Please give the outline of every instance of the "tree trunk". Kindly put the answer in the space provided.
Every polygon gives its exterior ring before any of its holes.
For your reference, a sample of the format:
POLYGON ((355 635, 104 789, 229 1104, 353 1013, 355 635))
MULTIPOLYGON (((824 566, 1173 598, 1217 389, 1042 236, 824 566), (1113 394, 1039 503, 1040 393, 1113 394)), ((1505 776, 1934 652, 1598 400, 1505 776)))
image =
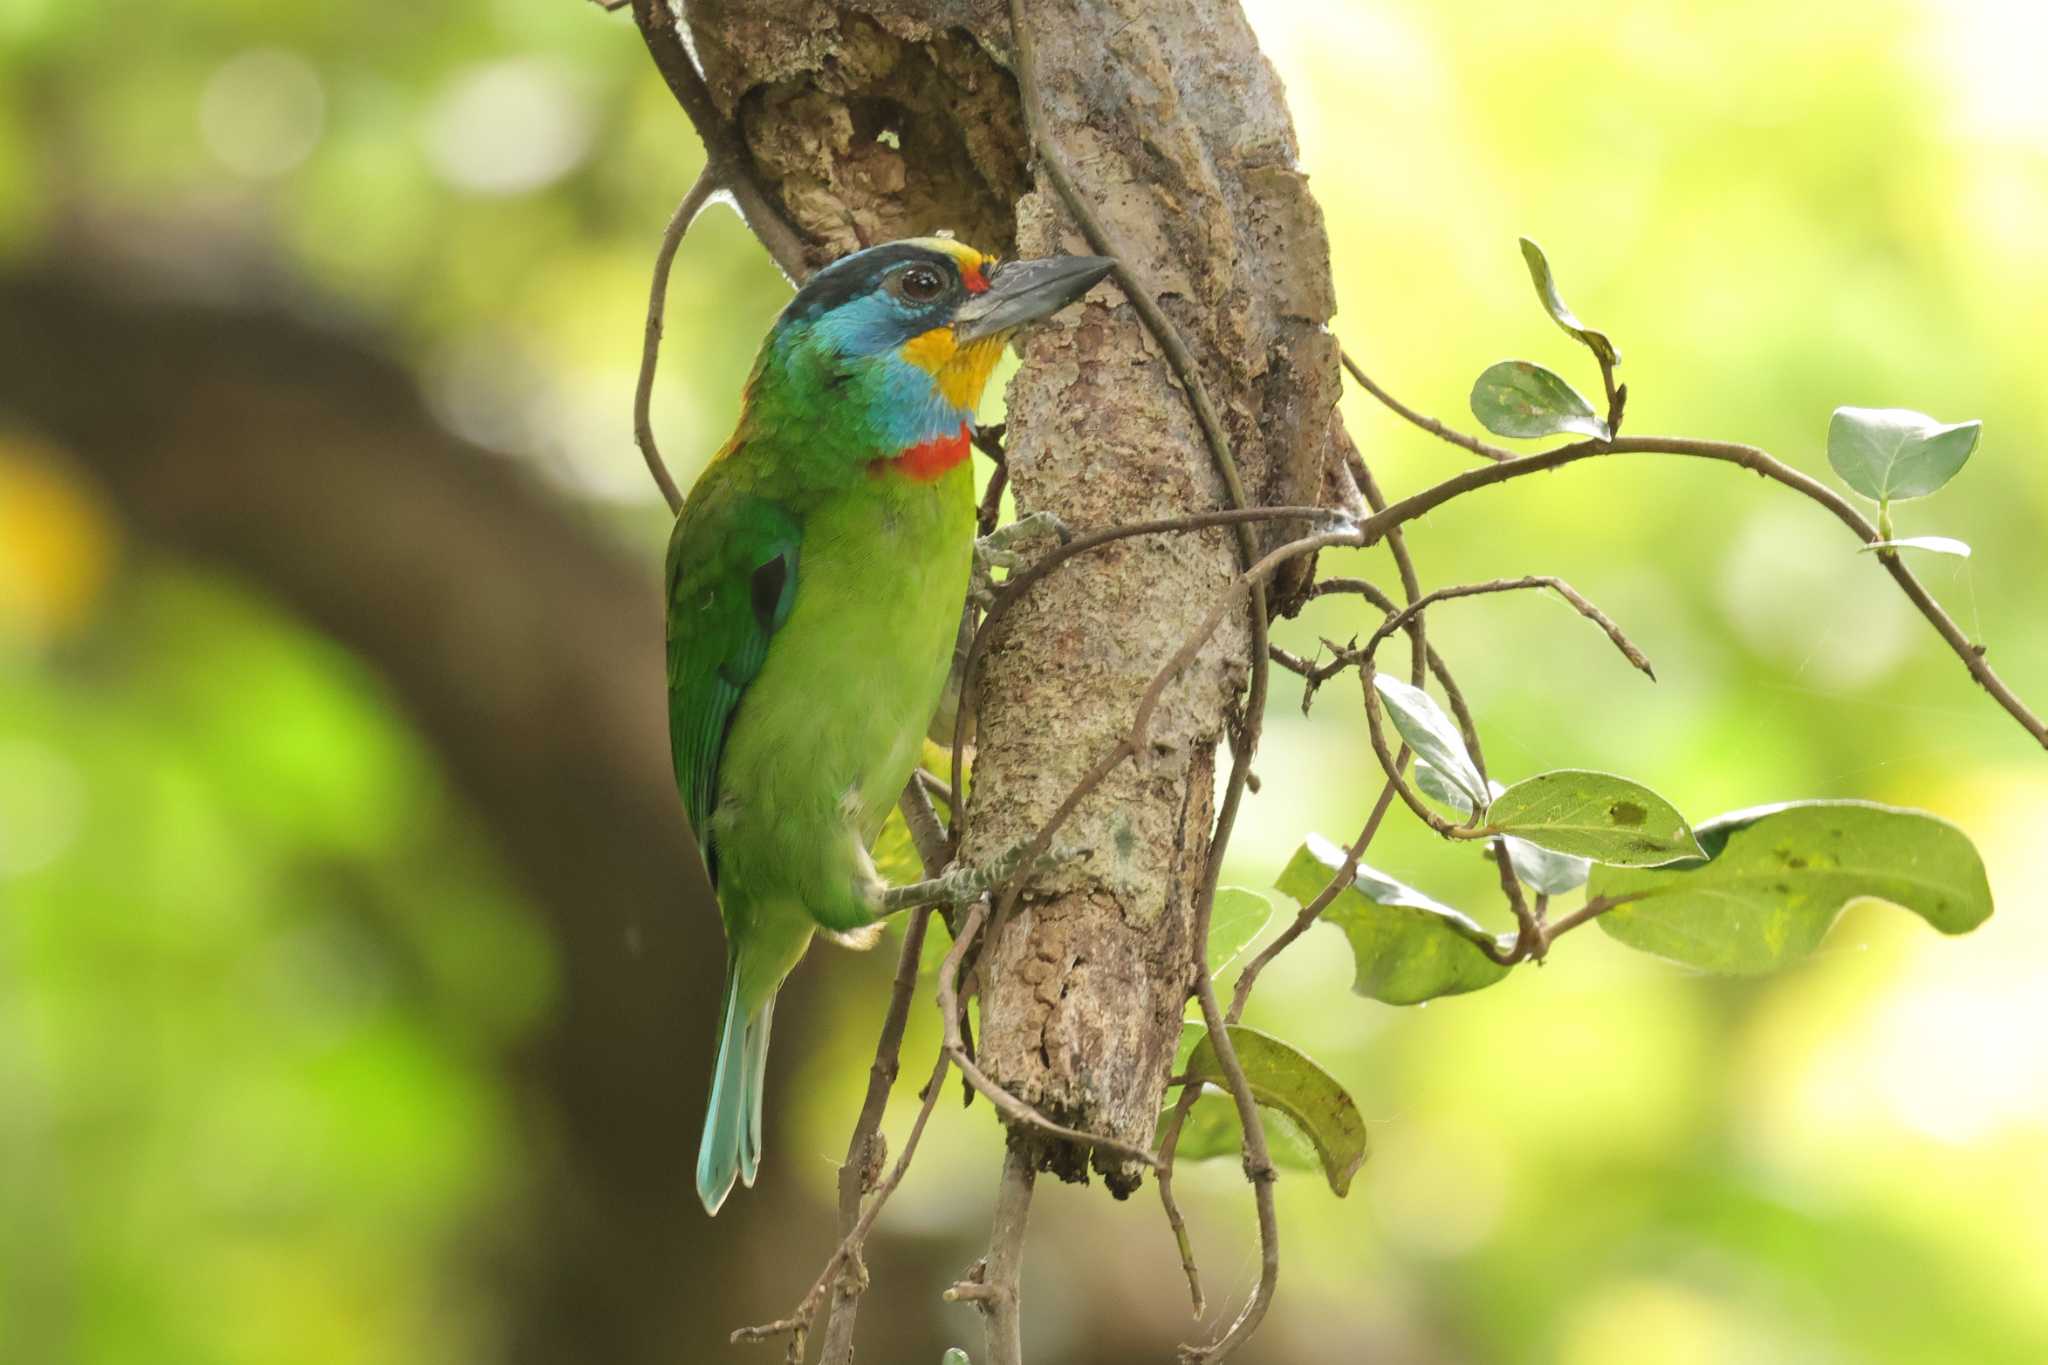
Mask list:
MULTIPOLYGON (((1234 0, 1028 0, 1048 127, 1132 271, 1150 285, 1187 338, 1230 434, 1250 497, 1274 503, 1317 502, 1334 446, 1338 377, 1326 237, 1305 183, 1282 91, 1234 0)), ((757 177, 804 239, 813 265, 877 240, 949 229, 981 248, 1027 256, 1087 249, 1049 182, 1034 185, 1006 3, 996 0, 699 0, 689 8, 692 37, 715 102, 738 124, 757 177)), ((1078 811, 1061 838, 1094 849, 1091 860, 1050 877, 993 931, 982 959, 981 1062, 996 1080, 1049 1115, 1075 1127, 1149 1145, 1191 981, 1192 906, 1208 859, 1217 745, 1246 676, 1248 632, 1242 620, 1223 630, 1165 693, 1140 761, 1122 765, 1078 811)), ((966 859, 979 862, 1031 836, 1087 770, 1127 734, 1136 697, 1239 569, 1235 538, 1224 531, 1123 541, 1041 582, 992 637, 982 685, 966 859)), ((1112 286, 1028 339, 1025 368, 1009 393, 1008 466, 1020 511, 1052 510, 1077 530, 1224 506, 1225 488, 1159 349, 1112 286)), ((1044 1165, 1069 1179, 1084 1178, 1088 1153, 1045 1146, 1044 1165)), ((1104 1153, 1095 1164, 1118 1194, 1136 1187, 1137 1169, 1104 1153)))

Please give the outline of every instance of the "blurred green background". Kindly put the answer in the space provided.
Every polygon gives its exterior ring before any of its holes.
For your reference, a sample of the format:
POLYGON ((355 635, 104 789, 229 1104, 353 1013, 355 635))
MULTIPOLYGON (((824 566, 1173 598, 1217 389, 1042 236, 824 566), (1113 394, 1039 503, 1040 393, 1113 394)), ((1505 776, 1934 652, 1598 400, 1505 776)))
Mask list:
MULTIPOLYGON (((779 1025, 767 1173, 712 1225, 687 1192, 722 947, 688 866, 661 727, 656 578, 667 518, 630 444, 630 400, 652 246, 700 154, 626 20, 569 0, 87 6, 12 0, 0 8, 0 1361, 47 1365, 725 1360, 724 1331, 788 1311, 830 1246, 830 1187, 872 1047, 890 955, 814 954, 779 1025)), ((1490 599, 1433 617, 1505 780, 1561 765, 1612 769, 1651 783, 1696 818, 1774 799, 1849 795, 1930 808, 1963 824, 1985 852, 1999 913, 1959 941, 1877 906, 1855 908, 1808 966, 1759 983, 1700 979, 1584 933, 1491 992, 1400 1012, 1354 998, 1339 936, 1319 928, 1269 974, 1251 1019, 1287 1032, 1347 1083, 1371 1121, 1375 1156, 1342 1203, 1310 1175, 1281 1182, 1286 1277, 1250 1362, 2040 1362, 2048 1344, 2048 765, 1825 514, 1725 467, 1638 459, 1520 482, 1431 515, 1411 537, 1426 582, 1551 571, 1603 603, 1659 665, 1652 688, 1553 600, 1490 599)), ((1960 536, 1976 558, 1925 561, 1924 577, 2022 694, 2048 701, 2048 401, 2039 379, 2048 304, 2048 19, 2024 3, 1258 4, 1250 12, 1287 85, 1332 237, 1344 345, 1397 395, 1455 422, 1483 365, 1521 355, 1598 384, 1532 298, 1514 238, 1541 240, 1575 310, 1622 345, 1633 429, 1752 440, 1824 478, 1827 415, 1841 402, 1985 419, 1980 453, 1950 490, 1901 510, 1900 532, 1960 536)), ((1156 1360, 1194 1328, 1157 1201, 1042 1186, 1026 1283, 1036 1361, 1156 1360)), ((883 1226, 864 1359, 931 1360, 978 1325, 935 1297, 981 1243, 999 1160, 993 1120, 947 1104, 883 1226)), ((656 425, 686 479, 728 430, 747 362, 786 289, 734 218, 711 213, 678 264, 656 425)), ((1282 686, 1230 879, 1264 886, 1307 829, 1347 836, 1376 788, 1355 705, 1333 688, 1308 723, 1282 686)), ((1258 1266, 1248 1196, 1230 1161, 1182 1175, 1215 1315, 1233 1312, 1258 1266)), ((1486 867, 1395 816, 1372 861, 1444 898, 1491 914, 1486 867)), ((1350 427, 1390 491, 1446 476, 1462 459, 1353 394, 1350 427)), ((1365 624, 1332 601, 1282 633, 1297 648, 1365 624)), ((920 1075, 936 1037, 921 1007, 904 1056, 920 1075)))

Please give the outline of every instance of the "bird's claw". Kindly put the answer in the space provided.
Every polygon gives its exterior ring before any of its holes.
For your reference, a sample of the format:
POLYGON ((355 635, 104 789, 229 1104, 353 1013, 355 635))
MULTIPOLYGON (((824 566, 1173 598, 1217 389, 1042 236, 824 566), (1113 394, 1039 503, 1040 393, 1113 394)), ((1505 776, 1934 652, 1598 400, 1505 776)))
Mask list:
POLYGON ((997 890, 1019 875, 1039 875, 1052 872, 1066 865, 1092 856, 1093 849, 1072 845, 1057 845, 1027 862, 1031 841, 1015 845, 981 865, 957 865, 938 877, 884 891, 881 914, 928 906, 962 906, 997 890))
POLYGON ((975 542, 975 557, 979 564, 988 568, 998 567, 1014 571, 1028 566, 1033 557, 1013 548, 1021 543, 1052 535, 1063 545, 1073 540, 1073 532, 1057 515, 1048 511, 1038 511, 997 528, 975 542))

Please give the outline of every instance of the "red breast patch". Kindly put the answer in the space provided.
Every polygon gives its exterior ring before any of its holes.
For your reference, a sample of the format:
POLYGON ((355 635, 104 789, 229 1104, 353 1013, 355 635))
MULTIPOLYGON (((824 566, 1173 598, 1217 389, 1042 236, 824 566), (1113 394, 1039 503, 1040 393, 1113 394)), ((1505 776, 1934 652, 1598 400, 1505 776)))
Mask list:
POLYGON ((935 438, 907 448, 896 457, 870 462, 870 473, 877 475, 894 470, 918 482, 928 482, 938 478, 967 458, 970 450, 969 429, 964 423, 956 433, 935 438))

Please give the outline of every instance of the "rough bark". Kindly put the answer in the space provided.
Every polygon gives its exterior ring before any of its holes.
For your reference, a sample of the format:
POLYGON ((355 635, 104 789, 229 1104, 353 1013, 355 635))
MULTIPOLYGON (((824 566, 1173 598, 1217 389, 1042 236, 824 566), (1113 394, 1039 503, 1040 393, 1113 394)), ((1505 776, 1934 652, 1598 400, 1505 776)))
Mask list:
MULTIPOLYGON (((1272 502, 1314 502, 1333 451, 1338 381, 1326 239, 1302 173, 1283 93, 1234 0, 1029 0, 1048 125, 1110 232, 1187 336, 1230 431, 1250 496, 1272 502)), ((700 0, 690 8, 691 33, 715 101, 739 126, 760 178, 821 261, 867 242, 943 228, 1005 254, 1086 249, 1050 185, 1032 185, 1003 0, 700 0)), ((1169 690, 1150 729, 1150 753, 1118 770, 1079 811, 1062 839, 1094 848, 1093 859, 1048 880, 994 931, 982 964, 982 1062, 996 1080, 1061 1122, 1143 1144, 1152 1134, 1190 982, 1191 905, 1208 855, 1216 747, 1247 673, 1243 623, 1223 631, 1169 690)), ((1086 769, 1126 733, 1136 697, 1237 570, 1235 542, 1222 532, 1122 542, 1040 585, 993 638, 981 694, 967 858, 982 860, 1034 833, 1086 769)), ((1028 340, 1025 369, 1009 395, 1009 463, 1020 510, 1051 510, 1079 530, 1222 505, 1225 489, 1160 352, 1112 287, 1028 340)), ((1070 1179, 1083 1177, 1087 1154, 1046 1146, 1045 1165, 1070 1179)), ((1112 1158, 1096 1162, 1114 1191, 1134 1188, 1137 1171, 1112 1158)))

